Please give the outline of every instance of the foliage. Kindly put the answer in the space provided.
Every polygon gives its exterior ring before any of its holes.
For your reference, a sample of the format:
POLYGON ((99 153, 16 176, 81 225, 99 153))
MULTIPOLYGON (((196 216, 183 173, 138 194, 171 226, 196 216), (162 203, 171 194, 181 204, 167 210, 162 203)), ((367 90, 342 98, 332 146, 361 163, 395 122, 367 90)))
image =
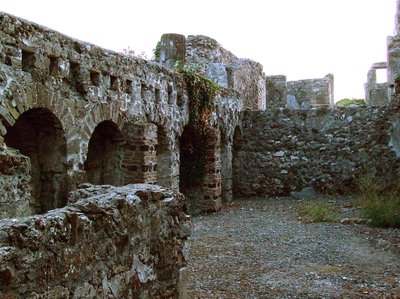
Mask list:
POLYGON ((198 73, 198 70, 185 66, 182 62, 178 61, 175 65, 175 69, 182 74, 188 91, 189 100, 189 122, 185 129, 184 133, 181 138, 181 173, 185 180, 181 182, 183 187, 192 186, 201 185, 205 175, 205 163, 207 146, 212 138, 212 129, 208 122, 210 116, 215 108, 215 99, 220 86, 198 73))
POLYGON ((183 75, 188 91, 190 100, 189 105, 190 123, 195 124, 198 128, 200 130, 204 127, 208 126, 207 122, 209 117, 213 111, 215 107, 215 98, 220 88, 219 85, 207 78, 199 74, 198 70, 185 66, 182 62, 178 61, 175 65, 175 69, 183 75))
POLYGON ((161 47, 161 41, 158 41, 155 48, 153 49, 153 53, 154 59, 158 61, 160 57, 161 47))
POLYGON ((138 57, 147 60, 149 59, 147 55, 144 51, 142 51, 139 53, 132 49, 128 46, 127 48, 122 50, 122 54, 132 57, 138 57))
POLYGON ((400 182, 394 184, 386 185, 381 182, 377 179, 370 176, 365 176, 359 179, 359 187, 360 193, 357 201, 359 206, 362 210, 364 215, 369 219, 372 226, 381 227, 400 227, 400 182))
POLYGON ((351 105, 356 105, 361 107, 365 107, 366 105, 365 100, 363 99, 357 99, 351 98, 353 99, 345 98, 336 103, 337 106, 343 107, 347 107, 351 105))
POLYGON ((329 202, 321 200, 314 200, 309 202, 305 203, 299 207, 298 212, 300 216, 304 218, 308 222, 333 222, 339 220, 339 209, 334 205, 329 202))

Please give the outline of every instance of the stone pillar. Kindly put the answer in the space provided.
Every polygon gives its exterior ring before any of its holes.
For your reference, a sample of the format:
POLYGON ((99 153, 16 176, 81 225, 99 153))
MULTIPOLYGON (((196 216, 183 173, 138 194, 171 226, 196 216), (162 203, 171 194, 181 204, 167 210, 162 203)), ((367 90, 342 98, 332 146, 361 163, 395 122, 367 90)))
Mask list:
POLYGON ((161 38, 161 44, 159 62, 163 65, 168 68, 173 69, 177 61, 181 61, 185 64, 186 48, 186 39, 184 35, 176 34, 163 34, 161 38))
POLYGON ((233 197, 232 190, 232 142, 221 142, 221 173, 222 201, 225 203, 231 202, 233 197))
POLYGON ((133 124, 127 124, 124 129, 123 133, 126 141, 125 149, 122 164, 122 168, 124 172, 124 184, 143 183, 148 183, 152 184, 157 182, 157 159, 155 147, 157 143, 157 126, 153 124, 143 124, 139 125, 133 124))
POLYGON ((326 80, 327 78, 328 90, 328 96, 329 101, 328 105, 331 107, 333 107, 335 103, 334 100, 334 75, 330 73, 325 76, 326 80))
POLYGON ((221 159, 220 136, 216 132, 212 132, 209 137, 209 142, 207 145, 204 165, 205 169, 205 176, 203 182, 203 198, 200 209, 204 212, 212 211, 216 211, 220 210, 222 206, 221 189, 221 159))

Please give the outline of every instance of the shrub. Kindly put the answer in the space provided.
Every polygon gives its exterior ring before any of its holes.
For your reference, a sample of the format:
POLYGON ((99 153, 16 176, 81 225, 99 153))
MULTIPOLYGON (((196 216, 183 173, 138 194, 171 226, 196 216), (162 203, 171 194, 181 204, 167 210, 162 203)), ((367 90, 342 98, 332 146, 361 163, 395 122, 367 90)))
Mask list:
POLYGON ((370 219, 370 225, 377 227, 400 227, 400 184, 392 184, 383 188, 378 188, 378 184, 370 177, 364 177, 359 180, 360 195, 358 197, 358 204, 366 218, 370 219))
POLYGON ((344 98, 336 103, 337 106, 343 107, 347 107, 351 105, 356 105, 361 107, 365 107, 366 105, 365 100, 363 99, 352 99, 344 98))
POLYGON ((298 211, 299 215, 303 217, 307 222, 333 222, 339 220, 339 209, 334 205, 328 202, 320 200, 308 202, 299 207, 298 211))

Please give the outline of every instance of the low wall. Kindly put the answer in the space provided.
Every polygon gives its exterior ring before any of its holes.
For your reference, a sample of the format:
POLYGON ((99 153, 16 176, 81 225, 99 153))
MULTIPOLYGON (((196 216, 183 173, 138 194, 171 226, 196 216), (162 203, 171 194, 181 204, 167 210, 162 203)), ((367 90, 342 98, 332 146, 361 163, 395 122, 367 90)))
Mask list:
POLYGON ((88 185, 86 189, 81 189, 72 193, 69 199, 71 203, 67 207, 50 211, 46 214, 16 219, 0 220, 0 298, 154 298, 158 296, 163 298, 178 297, 179 289, 184 276, 187 259, 186 239, 190 233, 190 221, 184 212, 185 208, 183 195, 152 185, 129 185, 124 187, 98 186, 88 185))
POLYGON ((5 147, 0 144, 0 189, 2 191, 0 195, 0 219, 21 216, 26 216, 31 214, 30 200, 31 188, 29 184, 31 179, 30 174, 30 161, 28 157, 22 155, 16 150, 5 147))
POLYGON ((368 174, 378 177, 392 179, 397 178, 396 172, 399 166, 399 160, 394 151, 388 146, 390 139, 390 132, 393 121, 388 111, 384 109, 360 108, 337 108, 333 109, 318 109, 300 110, 278 109, 262 112, 244 112, 242 138, 234 141, 234 154, 233 177, 234 193, 241 196, 286 195, 295 190, 300 190, 305 187, 312 186, 320 192, 339 193, 353 193, 357 177, 368 174))

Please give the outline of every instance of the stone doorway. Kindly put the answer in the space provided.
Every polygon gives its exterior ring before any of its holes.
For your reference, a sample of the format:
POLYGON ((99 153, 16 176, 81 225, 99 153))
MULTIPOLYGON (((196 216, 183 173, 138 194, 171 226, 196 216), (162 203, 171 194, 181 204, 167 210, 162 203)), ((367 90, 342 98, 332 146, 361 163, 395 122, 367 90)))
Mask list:
POLYGON ((204 128, 205 131, 202 135, 197 129, 190 125, 186 125, 180 139, 180 182, 179 186, 180 190, 188 199, 188 210, 190 214, 197 214, 202 212, 215 211, 219 210, 222 204, 221 193, 221 161, 220 138, 219 131, 213 127, 204 128))

